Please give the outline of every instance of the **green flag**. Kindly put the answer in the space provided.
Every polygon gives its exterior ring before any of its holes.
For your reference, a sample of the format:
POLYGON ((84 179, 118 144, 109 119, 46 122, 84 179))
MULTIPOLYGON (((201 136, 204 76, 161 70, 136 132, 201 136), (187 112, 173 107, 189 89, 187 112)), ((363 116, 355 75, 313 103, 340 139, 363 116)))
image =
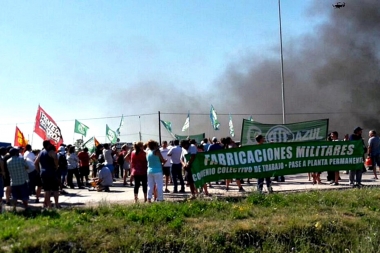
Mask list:
POLYGON ((124 120, 123 115, 122 116, 118 129, 116 130, 117 136, 120 136, 120 129, 123 125, 124 124, 124 120))
POLYGON ((172 127, 171 122, 167 121, 160 120, 161 122, 164 126, 169 132, 172 132, 172 127))
POLYGON ((229 126, 230 134, 233 138, 235 136, 233 124, 231 115, 229 115, 229 126))
POLYGON ((191 135, 175 135, 175 139, 180 140, 191 139, 189 140, 195 139, 197 143, 200 143, 205 137, 205 133, 201 133, 203 134, 191 135))
POLYGON ((167 121, 160 120, 161 123, 163 124, 165 128, 174 139, 176 138, 172 131, 172 129, 171 122, 167 121))
POLYGON ((117 136, 116 132, 110 129, 106 123, 106 135, 108 139, 112 144, 117 142, 117 136))
POLYGON ((74 133, 76 133, 80 134, 84 136, 86 136, 87 132, 87 130, 90 128, 88 127, 82 123, 77 120, 75 120, 75 124, 74 133))
POLYGON ((217 115, 215 110, 212 104, 211 106, 210 113, 210 117, 211 123, 213 127, 214 130, 219 130, 220 124, 217 118, 217 115))
POLYGON ((95 151, 96 146, 95 143, 95 138, 93 137, 91 138, 84 143, 83 142, 82 147, 84 147, 88 148, 88 149, 90 153, 94 153, 95 151))

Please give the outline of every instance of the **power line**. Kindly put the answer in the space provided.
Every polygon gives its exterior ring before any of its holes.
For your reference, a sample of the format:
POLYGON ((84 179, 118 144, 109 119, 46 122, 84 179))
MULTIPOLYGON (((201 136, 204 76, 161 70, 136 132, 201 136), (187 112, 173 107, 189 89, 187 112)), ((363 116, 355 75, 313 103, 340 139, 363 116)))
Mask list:
MULTIPOLYGON (((286 115, 326 115, 347 114, 352 114, 356 112, 296 112, 294 113, 286 113, 286 115)), ((113 119, 122 117, 122 115, 118 116, 108 116, 104 117, 86 118, 72 119, 68 119, 56 120, 56 122, 68 122, 78 120, 87 120, 85 121, 92 120, 113 119)), ((281 113, 231 113, 231 115, 234 116, 245 116, 249 115, 256 116, 279 116, 283 114, 281 113)), ((35 124, 34 120, 29 122, 20 122, 4 123, 0 123, 0 125, 14 125, 35 124)), ((123 115, 123 117, 129 117, 148 116, 157 115, 157 113, 146 113, 144 114, 123 115)), ((189 112, 178 113, 164 112, 160 112, 161 114, 170 115, 187 115, 188 113, 189 112)), ((208 116, 210 114, 208 113, 192 113, 192 115, 204 116, 208 116)), ((230 113, 218 113, 218 115, 228 116, 230 113)), ((362 115, 372 115, 372 113, 359 113, 362 115)))

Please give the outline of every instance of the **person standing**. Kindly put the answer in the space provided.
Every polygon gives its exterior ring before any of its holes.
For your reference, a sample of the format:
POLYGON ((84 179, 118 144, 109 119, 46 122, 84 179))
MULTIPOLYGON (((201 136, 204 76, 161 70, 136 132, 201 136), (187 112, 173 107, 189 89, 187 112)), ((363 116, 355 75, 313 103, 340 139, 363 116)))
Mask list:
POLYGON ((11 158, 7 161, 7 165, 10 176, 11 182, 11 186, 13 210, 16 211, 16 206, 17 200, 22 200, 25 209, 29 208, 28 207, 29 193, 28 183, 27 185, 28 176, 27 169, 28 171, 28 166, 23 158, 24 157, 20 157, 19 150, 14 148, 13 147, 10 151, 11 158))
POLYGON ((66 179, 68 172, 68 167, 66 155, 66 151, 64 146, 60 146, 58 150, 57 156, 58 162, 58 171, 57 175, 59 179, 60 183, 60 190, 62 194, 64 192, 63 188, 67 188, 66 183, 66 179))
POLYGON ((75 152, 75 146, 70 146, 66 157, 67 158, 68 168, 67 183, 70 188, 73 189, 75 188, 73 182, 73 176, 74 174, 78 185, 79 190, 80 189, 83 189, 83 187, 81 183, 78 167, 79 159, 76 153, 75 152))
POLYGON ((0 214, 2 211, 2 200, 4 193, 4 182, 3 180, 5 176, 4 163, 2 156, 3 153, 5 153, 5 149, 6 148, 2 147, 0 149, 0 214))
POLYGON ((147 168, 148 170, 147 164, 147 160, 145 151, 143 149, 143 143, 141 142, 138 142, 134 143, 134 149, 131 153, 131 165, 130 163, 131 169, 131 177, 133 177, 134 181, 134 187, 135 203, 137 203, 138 199, 138 193, 140 186, 141 185, 143 189, 144 197, 144 202, 148 201, 147 200, 147 168))
POLYGON ((79 165, 79 173, 81 178, 81 182, 85 185, 88 185, 89 183, 89 175, 90 171, 89 167, 90 163, 90 158, 87 147, 85 147, 82 151, 78 153, 79 165))
MULTIPOLYGON (((261 193, 263 189, 264 179, 265 178, 258 178, 257 183, 257 190, 261 193)), ((265 179, 267 188, 269 193, 272 193, 273 191, 272 187, 271 186, 271 179, 270 177, 266 177, 265 179)), ((261 145, 265 143, 265 137, 263 135, 259 135, 255 138, 258 145, 261 145)))
MULTIPOLYGON (((339 176, 339 171, 333 171, 335 172, 331 172, 332 181, 330 185, 334 185, 335 186, 339 185, 339 180, 340 174, 339 176)), ((330 138, 331 136, 331 141, 339 141, 338 137, 338 133, 337 131, 333 131, 332 133, 331 131, 330 138)))
POLYGON ((370 156, 372 163, 372 168, 374 175, 374 179, 378 179, 376 170, 378 165, 379 167, 380 165, 380 139, 377 135, 376 131, 375 130, 371 130, 370 132, 369 130, 369 137, 370 137, 368 141, 368 152, 367 154, 369 158, 370 156))
POLYGON ((40 175, 36 169, 34 163, 36 159, 36 155, 32 152, 32 148, 31 145, 27 144, 25 148, 24 158, 28 166, 28 170, 29 184, 28 183, 29 189, 29 195, 35 194, 36 198, 35 202, 39 204, 39 199, 41 192, 42 188, 42 184, 40 175), (36 192, 36 188, 37 186, 37 190, 36 192))
POLYGON ((51 144, 49 140, 44 140, 43 145, 44 149, 39 154, 35 161, 35 167, 40 173, 42 181, 43 188, 45 193, 44 200, 44 205, 47 209, 51 207, 51 202, 50 200, 51 192, 53 192, 54 199, 56 208, 61 208, 58 201, 59 195, 59 182, 56 175, 58 166, 58 162, 57 155, 55 151, 55 147, 51 144))
POLYGON ((13 148, 12 146, 8 146, 1 154, 4 162, 4 169, 5 173, 4 180, 4 187, 6 188, 5 193, 6 201, 6 205, 11 205, 10 199, 11 193, 10 176, 7 165, 7 161, 11 158, 9 151, 13 148))
POLYGON ((173 182, 174 186, 173 191, 174 193, 178 193, 178 180, 180 181, 181 190, 179 192, 181 193, 185 193, 185 187, 182 172, 182 167, 181 158, 183 151, 182 147, 179 146, 179 140, 174 140, 174 148, 170 149, 167 155, 170 157, 171 169, 171 175, 173 182))
POLYGON ((197 147, 194 145, 190 145, 190 142, 187 140, 181 140, 181 145, 185 152, 183 152, 182 157, 182 164, 185 171, 185 176, 188 186, 190 187, 191 195, 190 199, 195 199, 196 197, 197 191, 195 187, 194 180, 193 178, 191 169, 197 153, 197 147), (190 154, 190 159, 186 159, 186 154, 190 154))
POLYGON ((166 161, 164 165, 163 166, 163 173, 165 176, 165 193, 170 193, 169 189, 168 191, 168 186, 170 178, 170 171, 171 165, 169 157, 168 159, 168 154, 169 150, 167 141, 163 141, 163 144, 161 148, 159 149, 162 156, 166 161))
MULTIPOLYGON (((355 183, 356 181, 356 186, 361 187, 362 185, 361 181, 362 179, 362 172, 363 172, 365 168, 363 162, 363 166, 361 169, 355 170, 350 170, 349 180, 350 182, 350 186, 355 186, 354 182, 355 183)), ((363 144, 363 149, 365 154, 367 152, 367 148, 364 143, 364 141, 362 137, 362 128, 358 127, 357 126, 354 130, 353 134, 351 134, 349 139, 350 141, 361 140, 363 144)))
POLYGON ((153 140, 149 140, 147 144, 149 149, 149 150, 147 154, 148 170, 148 202, 151 202, 153 191, 154 193, 154 187, 156 184, 157 188, 157 201, 163 201, 163 172, 162 165, 167 162, 166 161, 163 157, 159 149, 158 144, 157 142, 153 140))

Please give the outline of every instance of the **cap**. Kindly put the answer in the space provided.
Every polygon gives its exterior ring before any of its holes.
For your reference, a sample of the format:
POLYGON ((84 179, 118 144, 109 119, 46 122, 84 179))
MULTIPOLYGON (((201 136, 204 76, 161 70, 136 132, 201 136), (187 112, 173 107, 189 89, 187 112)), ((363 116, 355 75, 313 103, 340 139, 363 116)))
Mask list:
POLYGON ((212 140, 212 142, 217 142, 217 138, 215 137, 213 137, 212 140))
POLYGON ((65 151, 65 147, 64 146, 60 146, 58 150, 60 152, 64 152, 65 151))
POLYGON ((354 130, 354 134, 355 133, 359 131, 364 130, 360 127, 356 127, 354 130))

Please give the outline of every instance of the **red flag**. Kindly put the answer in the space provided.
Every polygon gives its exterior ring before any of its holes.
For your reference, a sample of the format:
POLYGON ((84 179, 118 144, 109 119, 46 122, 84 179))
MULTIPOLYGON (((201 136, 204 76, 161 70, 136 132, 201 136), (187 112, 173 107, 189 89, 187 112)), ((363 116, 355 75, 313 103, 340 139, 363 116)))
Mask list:
POLYGON ((20 147, 24 147, 28 144, 27 139, 26 141, 23 134, 17 126, 16 127, 14 142, 14 146, 20 147))
POLYGON ((96 147, 100 144, 98 140, 94 137, 94 142, 96 147))
POLYGON ((60 128, 58 126, 52 118, 39 106, 37 112, 35 125, 34 132, 43 139, 46 140, 50 140, 53 145, 58 149, 59 146, 63 143, 63 139, 60 128))

